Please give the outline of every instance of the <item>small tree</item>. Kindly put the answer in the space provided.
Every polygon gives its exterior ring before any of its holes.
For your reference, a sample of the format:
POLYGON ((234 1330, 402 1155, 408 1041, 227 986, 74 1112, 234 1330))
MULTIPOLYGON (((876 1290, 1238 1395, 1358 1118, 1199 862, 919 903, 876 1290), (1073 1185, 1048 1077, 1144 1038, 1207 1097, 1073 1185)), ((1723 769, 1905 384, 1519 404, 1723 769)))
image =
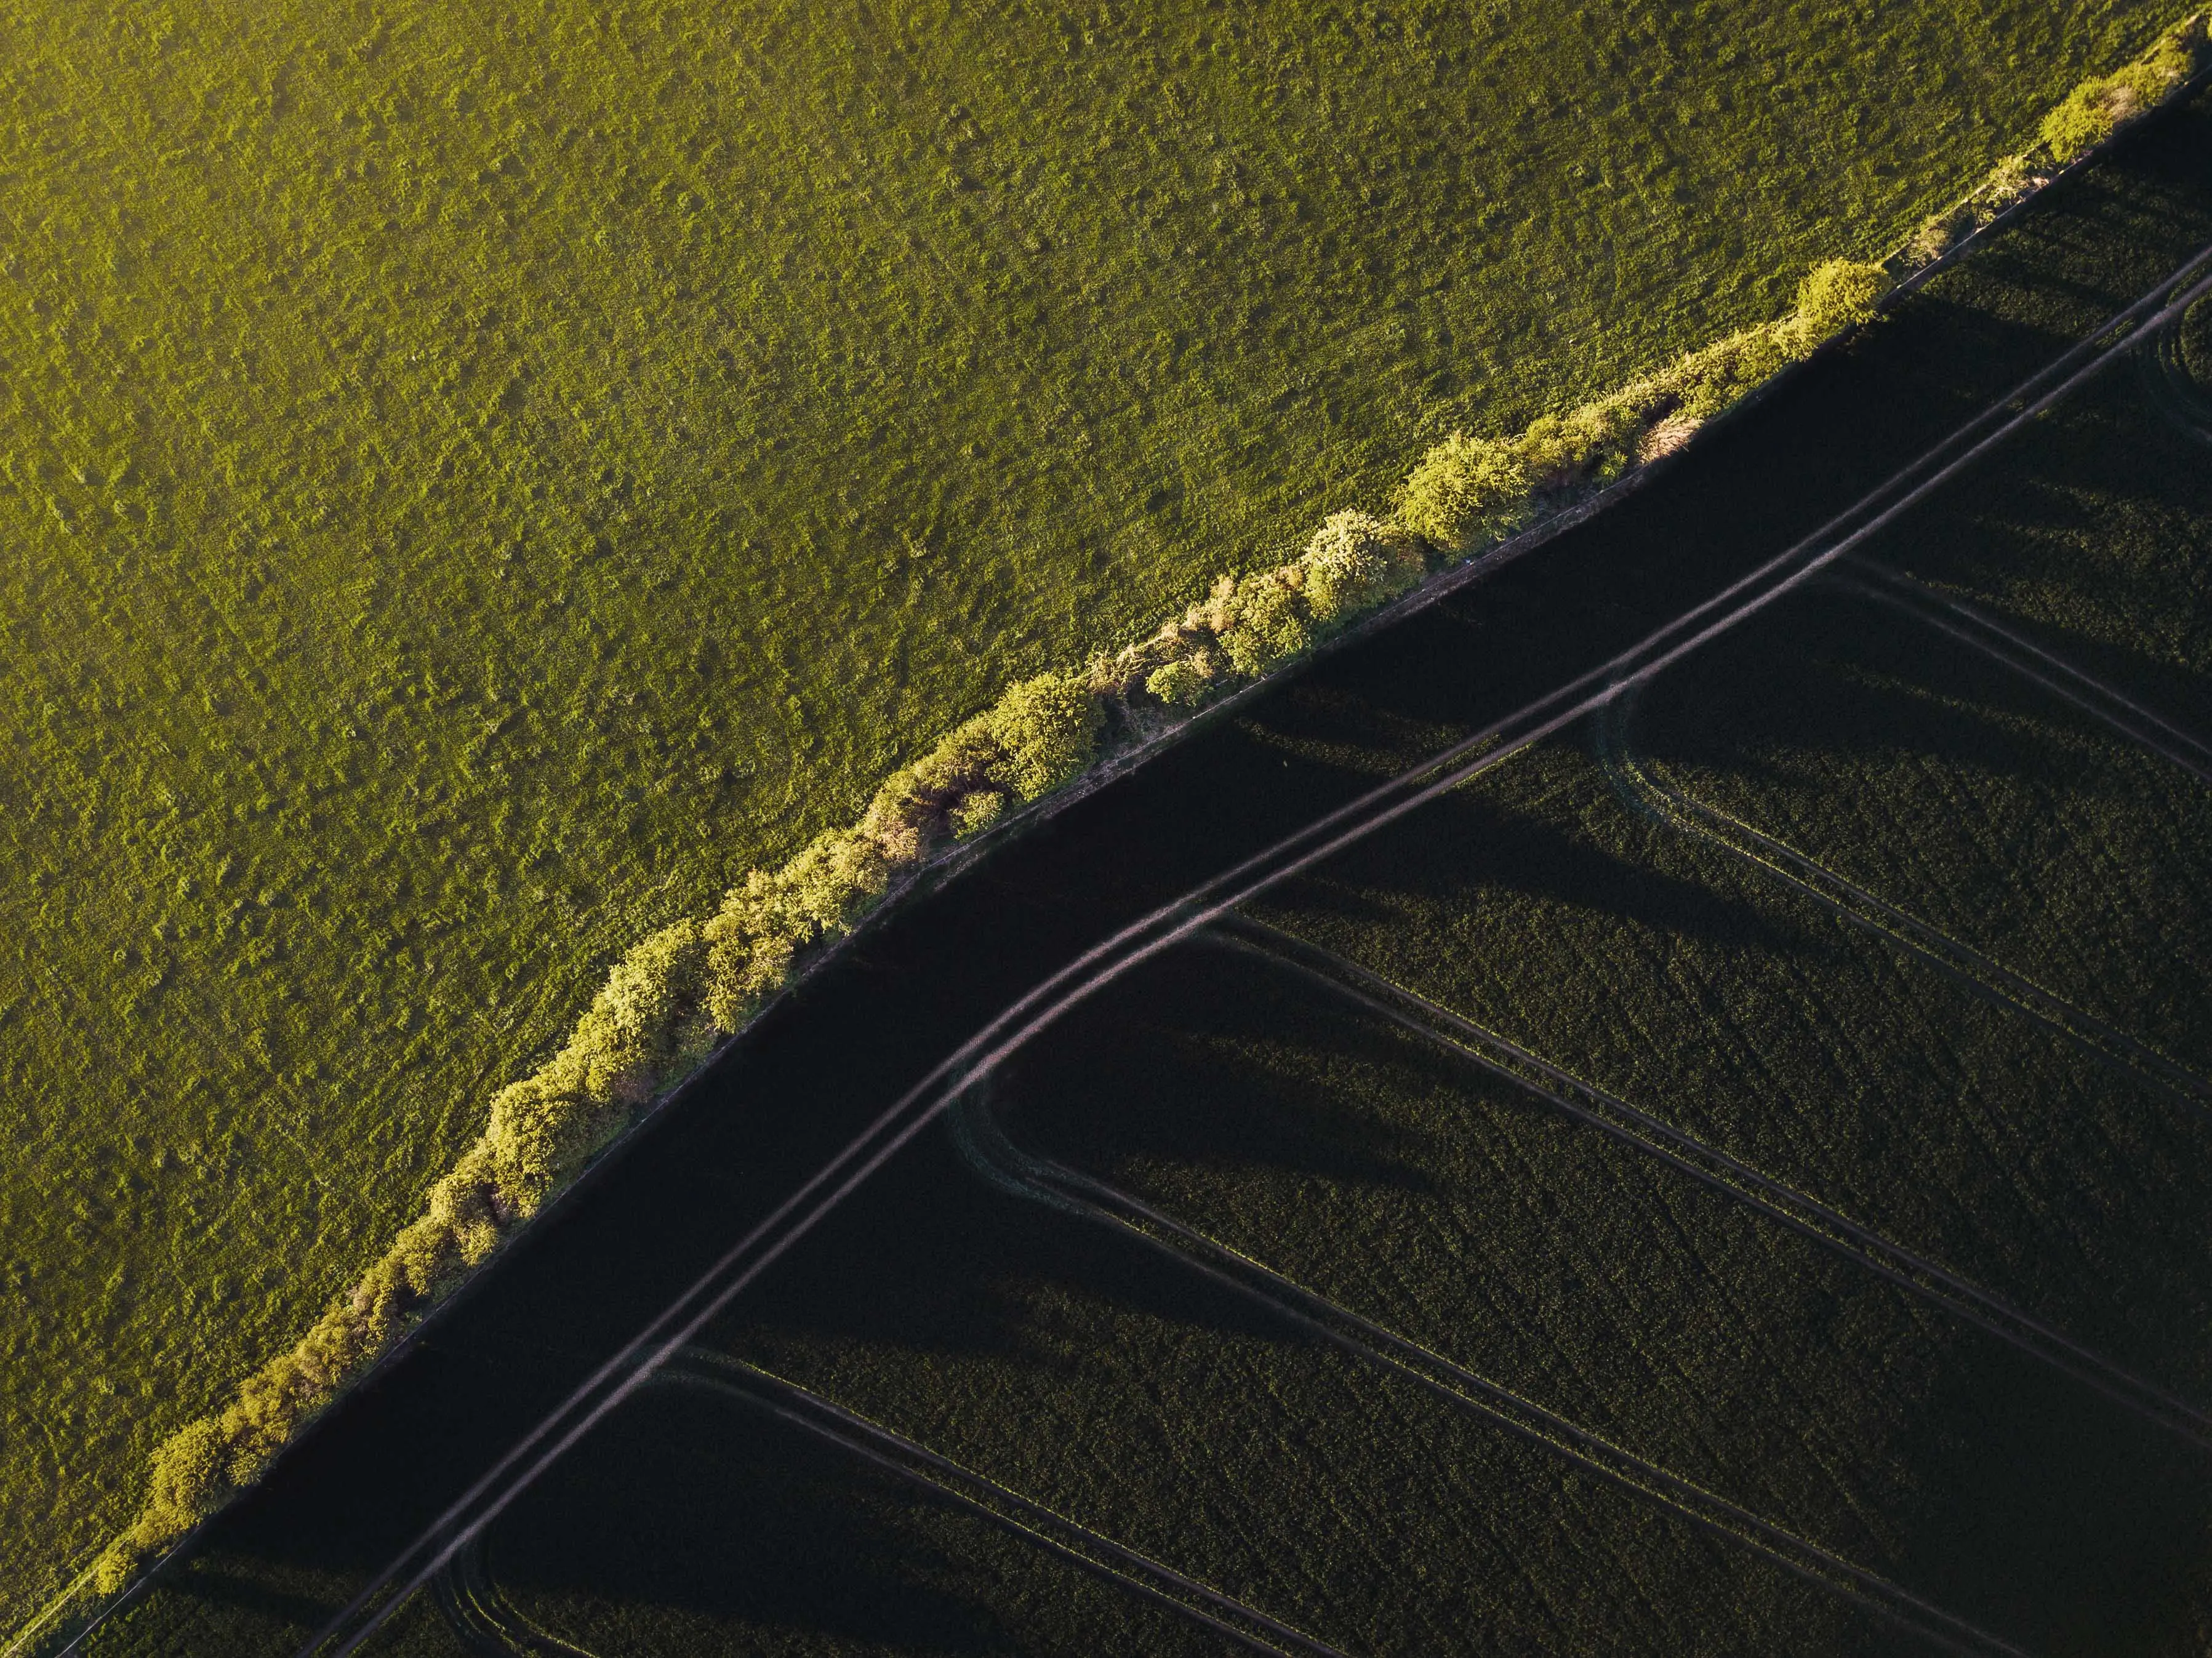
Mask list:
POLYGON ((1196 662, 1188 658, 1179 658, 1156 669, 1145 681, 1146 690, 1163 702, 1177 707, 1193 706, 1203 698, 1212 680, 1196 662))
POLYGON ((1010 687, 983 721, 1003 750, 1001 759, 991 768, 992 776, 1018 799, 1027 801, 1041 797, 1083 771, 1095 755, 1104 713, 1082 678, 1048 673, 1010 687))
POLYGON ((1306 648, 1312 640, 1300 595, 1281 573, 1271 571, 1241 580, 1226 608, 1228 626, 1218 635, 1223 650, 1237 673, 1256 678, 1306 648))
POLYGON ((1412 536, 1362 512, 1346 511, 1333 514, 1314 535, 1303 557, 1304 577, 1302 590, 1309 613, 1316 623, 1328 623, 1369 610, 1412 586, 1424 573, 1424 562, 1412 536))
POLYGON ((1447 551, 1464 553, 1518 526, 1531 505, 1532 483, 1517 445, 1455 433, 1427 452, 1401 487, 1395 518, 1403 526, 1447 551))
POLYGON ((1799 285, 1794 313, 1775 327, 1775 337, 1786 355, 1801 360, 1827 339, 1872 319, 1890 282, 1881 265, 1839 259, 1827 261, 1814 268, 1799 285))

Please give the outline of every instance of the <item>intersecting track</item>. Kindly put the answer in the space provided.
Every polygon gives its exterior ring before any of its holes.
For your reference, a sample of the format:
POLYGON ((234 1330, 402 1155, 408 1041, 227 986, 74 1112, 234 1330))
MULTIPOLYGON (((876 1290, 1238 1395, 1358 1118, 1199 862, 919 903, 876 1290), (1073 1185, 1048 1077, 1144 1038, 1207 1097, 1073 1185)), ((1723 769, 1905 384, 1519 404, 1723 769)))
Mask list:
POLYGON ((1189 1269, 1268 1309, 1273 1315, 1374 1366, 1395 1373, 1705 1530, 1741 1543, 1777 1564, 1911 1631, 1943 1649, 1960 1654, 2020 1655, 2021 1649, 1875 1573, 1641 1456, 1330 1299, 1103 1181, 1015 1145, 991 1111, 987 1083, 978 1082, 953 1106, 953 1130, 963 1155, 994 1184, 1127 1234, 1189 1269))
POLYGON ((1705 841, 1804 895, 1843 920, 1945 974, 1984 1000, 2038 1023, 2080 1048, 2096 1061, 2197 1112, 2212 1111, 2212 1082, 2149 1044, 2087 1011, 1969 944, 1875 894, 1785 842, 1656 778, 1637 761, 1629 737, 1632 698, 1625 695, 1601 714, 1608 720, 1600 733, 1601 765, 1638 807, 1680 832, 1705 841))
POLYGON ((562 1454, 680 1351, 748 1285, 978 1081, 1077 1004, 1240 904, 1343 849, 1573 721, 1752 617, 1826 568, 2212 293, 2212 280, 2198 274, 2212 255, 2209 244, 2124 309, 1812 534, 1656 630, 1641 641, 1123 928, 1047 978, 943 1060, 718 1260, 498 1460, 301 1650, 332 1658, 351 1653, 562 1454))
POLYGON ((1614 1094, 1596 1086, 1492 1030, 1321 945, 1239 914, 1218 921, 1209 941, 1257 955, 1443 1051, 1449 1057, 1483 1070, 1829 1249, 2017 1348, 2202 1450, 2212 1450, 2212 1415, 2149 1382, 1958 1273, 1614 1094))

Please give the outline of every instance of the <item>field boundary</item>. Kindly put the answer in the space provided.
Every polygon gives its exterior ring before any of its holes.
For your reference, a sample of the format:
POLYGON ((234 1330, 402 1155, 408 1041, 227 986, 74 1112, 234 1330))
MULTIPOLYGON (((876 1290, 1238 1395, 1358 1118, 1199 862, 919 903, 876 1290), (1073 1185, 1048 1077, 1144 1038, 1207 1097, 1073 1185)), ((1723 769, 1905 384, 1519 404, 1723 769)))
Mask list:
POLYGON ((1033 987, 933 1067, 732 1247, 487 1470, 301 1650, 341 1658, 356 1649, 453 1553, 801 1238, 971 1087, 1064 1015, 1121 976, 1237 907, 1564 727, 1741 623, 1803 585, 2093 378, 2212 289, 2212 276, 2170 298, 2212 254, 2209 245, 2045 366, 1808 535, 1612 658, 1332 811, 1100 941, 1033 987))
MULTIPOLYGON (((811 950, 737 1033, 715 1045, 690 1073, 657 1094, 616 1140, 596 1154, 578 1179, 562 1183, 538 1213, 548 1212, 585 1187, 617 1147, 684 1095, 692 1084, 787 995, 839 957, 845 942, 858 936, 883 912, 909 896, 937 888, 1017 835, 1066 809, 1214 720, 1229 718, 1250 698, 1288 673, 1401 620, 1535 549, 1623 498, 1665 470, 1674 454, 1663 452, 1639 461, 1623 476, 1580 500, 1559 505, 1530 526, 1424 581, 1400 599, 1327 635, 1282 668, 1265 673, 1197 712, 1151 729, 1133 728, 1126 734, 1131 745, 1108 756, 1069 786, 1013 812, 983 834, 949 848, 882 892, 881 901, 837 937, 811 950)), ((1928 264, 1904 276, 1875 306, 1893 304, 1954 263, 2038 199, 2051 185, 2093 164, 2162 109, 2172 109, 2212 79, 2210 67, 2187 76, 2167 96, 2063 166, 2039 179, 2033 188, 1928 264)), ((94 1574, 87 1572, 20 1631, 5 1650, 11 1656, 26 1652, 61 1619, 71 1646, 109 1612, 128 1604, 152 1572, 198 1535, 203 1519, 172 1538, 131 1577, 123 1592, 83 1621, 65 1616, 94 1574)), ((1798 365, 1790 362, 1767 377, 1698 428, 1699 433, 1740 417, 1770 396, 1798 365)), ((346 1391, 368 1383, 408 1351, 421 1320, 345 1384, 346 1391)), ((507 1244, 503 1238, 458 1286, 462 1294, 507 1244)), ((451 1300, 442 1297, 424 1315, 429 1318, 451 1300)), ((300 1430, 312 1431, 318 1407, 300 1430)))

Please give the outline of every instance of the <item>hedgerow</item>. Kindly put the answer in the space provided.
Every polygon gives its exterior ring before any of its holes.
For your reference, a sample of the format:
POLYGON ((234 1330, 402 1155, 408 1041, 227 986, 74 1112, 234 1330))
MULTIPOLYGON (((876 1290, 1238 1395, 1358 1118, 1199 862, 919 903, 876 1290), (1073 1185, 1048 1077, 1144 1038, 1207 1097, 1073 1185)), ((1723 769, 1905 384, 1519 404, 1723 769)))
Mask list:
MULTIPOLYGON (((1871 319, 1891 280, 1882 265, 1834 259, 1808 274, 1788 316, 1729 335, 1607 397, 1540 417, 1516 434, 1452 434, 1424 454, 1402 483, 1387 518, 1351 509, 1331 515, 1294 560, 1219 578, 1181 618, 1078 675, 1046 674, 1021 682, 883 782, 857 824, 823 834, 776 871, 752 870, 710 916, 666 926, 623 954, 558 1053, 491 1097, 484 1132, 431 1188, 423 1212, 293 1348, 246 1377, 223 1411, 186 1424, 154 1453, 140 1514, 97 1563, 94 1581, 106 1593, 252 1481, 286 1443, 664 1093, 743 1026, 806 959, 835 941, 933 858, 1076 779, 1099 757, 1109 729, 1140 732, 1275 670, 1446 567, 1680 446, 1705 422, 1822 343, 1871 319)), ((2077 88, 2043 125, 2054 159, 2077 154, 2166 95, 2205 59, 2205 20, 2197 15, 2170 30, 2135 64, 2077 88)), ((2033 189, 2050 172, 2016 156, 1984 189, 2033 189)))
POLYGON ((1908 246, 1908 254, 1923 261, 1932 261, 2049 181, 2057 169, 2107 140, 2123 125, 2166 100, 2212 59, 2208 54, 2207 17, 2199 12, 2166 29, 2140 57, 2110 75, 2084 80, 2042 119, 2036 149, 2001 158, 1981 186, 1959 204, 1928 217, 1908 246))

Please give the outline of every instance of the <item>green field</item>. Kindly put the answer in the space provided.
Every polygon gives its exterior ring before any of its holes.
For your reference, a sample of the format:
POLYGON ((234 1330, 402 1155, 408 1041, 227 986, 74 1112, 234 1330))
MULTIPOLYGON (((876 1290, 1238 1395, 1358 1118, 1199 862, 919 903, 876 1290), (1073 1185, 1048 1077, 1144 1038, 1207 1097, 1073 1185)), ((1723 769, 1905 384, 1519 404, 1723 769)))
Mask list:
MULTIPOLYGON (((526 1491, 438 1590, 404 1606, 371 1649, 442 1658, 562 1639, 595 1654, 1220 1650, 1192 1622, 957 1500, 951 1488, 1042 1505, 1051 1536, 1110 1542, 1348 1651, 1896 1654, 1935 1649, 1835 1592, 1839 1562, 1876 1598, 1915 1597, 2027 1652, 2186 1658, 2212 1635, 2212 1268, 2203 1246, 2212 1118, 2199 1094, 2204 781, 1921 622, 1832 582, 1809 586, 1619 705, 1397 821, 1084 1004, 851 1196, 672 1367, 526 1491), (957 1472, 921 1485, 809 1438, 758 1403, 795 1384, 957 1472), (1687 1519, 1727 1502, 1777 1529, 1717 1537, 1687 1519), (1764 864, 1743 853, 1749 825, 1787 844, 1764 864), (1734 840, 1668 799, 1727 809, 1734 840)), ((98 1655, 292 1654, 470 1476, 820 1157, 975 1017, 896 980, 900 964, 992 944, 1006 902, 1078 908, 1103 851, 1218 869, 1241 792, 1280 791, 1287 822, 1435 751, 1755 560, 1917 443, 1879 422, 1937 432, 2212 234, 2203 100, 2033 212, 1617 513, 1256 699, 1176 755, 882 931, 730 1062, 751 1097, 820 1097, 828 1115, 776 1162, 741 1114, 674 1113, 562 1222, 544 1230, 92 1642, 98 1655), (922 1022, 891 1060, 828 1056, 875 1039, 854 1007, 922 1022)), ((2185 726, 2207 701, 2195 602, 2210 522, 2194 408, 2197 321, 2027 431, 1865 551, 1978 604, 2185 726)))
MULTIPOLYGON (((2130 742, 2066 701, 1864 592, 1833 591, 1783 627, 1749 634, 1650 690, 1621 723, 1620 741, 1658 778, 1759 829, 2109 1023, 2118 1023, 2200 1076, 2212 1075, 2212 936, 2190 896, 2212 889, 2212 795, 2172 761, 2130 742)), ((2212 733, 2212 638, 2206 606, 2212 554, 2212 446, 2179 422, 2154 367, 2113 376, 1862 552, 1877 568, 1902 569, 1973 605, 2200 738, 2212 733)), ((2212 318, 2209 303, 2192 312, 2183 343, 2212 318)))
MULTIPOLYGON (((1316 1345, 1084 1222, 1008 1196, 943 1203, 944 1164, 933 1157, 874 1197, 714 1344, 823 1394, 1320 1638, 1353 1650, 1588 1650, 1611 1628, 1642 1623, 1650 1651, 1772 1652, 1793 1629, 1837 1622, 1807 1585, 1666 1521, 1410 1387, 1316 1345)), ((720 1524, 705 1511, 695 1477, 662 1503, 632 1483, 642 1459, 615 1448, 672 1431, 658 1405, 597 1455, 533 1494, 489 1541, 503 1588, 537 1622, 601 1654, 778 1649, 777 1624, 796 1625, 788 1650, 866 1650, 835 1639, 837 1601, 797 1592, 833 1583, 854 1562, 814 1558, 787 1579, 799 1606, 779 1609, 771 1581, 726 1572, 731 1539, 757 1524, 743 1512, 720 1524), (613 1502, 667 1509, 653 1573, 624 1558, 613 1502)), ((1081 1606, 1070 1603, 1025 1650, 1086 1650, 1081 1606)), ((911 1555, 890 1559, 947 1594, 945 1564, 911 1555)), ((928 1649, 929 1634, 906 1620, 883 1634, 893 1650, 928 1649)), ((760 1430, 732 1415, 721 1431, 761 1448, 760 1430)), ((776 1493, 799 1484, 788 1473, 750 1489, 776 1493)))
POLYGON ((0 17, 1 815, 10 924, 0 963, 0 1069, 13 1148, 0 1171, 0 1251, 9 1273, 0 1398, 0 1619, 27 1612, 123 1518, 147 1447, 283 1344, 408 1214, 505 1079, 567 1024, 611 951, 848 812, 882 772, 1020 672, 1121 641, 1224 566, 1271 556, 1328 508, 1377 499, 1422 443, 1454 424, 1512 422, 1780 307, 1814 258, 1879 251, 1985 167, 2083 69, 2119 61, 2166 17, 2148 4, 1952 0, 1943 6, 1464 7, 738 8, 9 7, 0 17))

